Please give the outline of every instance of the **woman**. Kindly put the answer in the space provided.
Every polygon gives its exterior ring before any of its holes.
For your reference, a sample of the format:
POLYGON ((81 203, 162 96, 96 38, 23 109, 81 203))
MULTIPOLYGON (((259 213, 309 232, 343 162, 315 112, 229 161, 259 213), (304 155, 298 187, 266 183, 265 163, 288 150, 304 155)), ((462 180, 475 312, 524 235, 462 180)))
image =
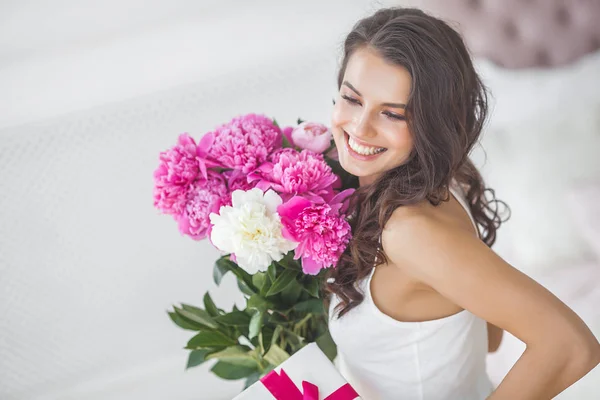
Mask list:
POLYGON ((501 222, 493 190, 485 188, 482 178, 467 156, 479 137, 487 112, 487 95, 460 36, 444 22, 413 8, 385 8, 358 22, 344 42, 344 56, 338 76, 338 93, 331 124, 342 168, 359 179, 359 188, 352 199, 354 237, 336 268, 331 270, 326 289, 332 294, 330 306, 330 332, 338 347, 337 366, 364 399, 474 399, 550 399, 581 378, 600 362, 600 344, 580 318, 555 296, 490 250, 501 222), (504 329, 526 343, 526 350, 495 391, 485 372, 486 353, 498 348, 504 329))

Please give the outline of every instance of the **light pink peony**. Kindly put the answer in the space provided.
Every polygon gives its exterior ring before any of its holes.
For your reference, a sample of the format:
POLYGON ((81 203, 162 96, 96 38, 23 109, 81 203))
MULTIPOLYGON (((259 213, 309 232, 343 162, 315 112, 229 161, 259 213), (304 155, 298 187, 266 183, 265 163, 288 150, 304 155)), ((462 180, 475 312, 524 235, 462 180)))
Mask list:
POLYGON ((211 227, 209 216, 213 212, 217 213, 222 205, 227 204, 230 199, 230 194, 225 181, 219 173, 212 171, 208 171, 207 180, 200 176, 196 181, 191 184, 187 196, 187 200, 182 214, 177 218, 179 229, 181 233, 189 236, 195 240, 200 240, 205 238, 210 235, 211 227))
POLYGON ((247 173, 253 170, 266 160, 269 154, 282 145, 282 131, 265 115, 249 114, 233 118, 230 122, 219 126, 214 132, 210 132, 205 135, 205 141, 199 145, 199 156, 216 162, 222 167, 242 170, 242 172, 247 173))
POLYGON ((154 206, 164 213, 177 216, 182 214, 187 198, 187 194, 189 186, 197 177, 199 173, 199 165, 197 157, 197 146, 194 140, 186 133, 182 133, 178 138, 177 144, 172 148, 166 151, 161 152, 159 157, 160 163, 153 175, 155 184, 154 189, 154 206))
POLYGON ((295 145, 303 149, 307 149, 319 154, 324 152, 331 146, 332 134, 330 130, 323 124, 310 122, 301 122, 291 133, 291 137, 295 145))
POLYGON ((322 155, 308 150, 297 151, 291 148, 275 150, 267 162, 265 162, 247 177, 250 182, 257 181, 256 186, 266 191, 269 187, 280 193, 285 201, 294 195, 300 195, 312 201, 327 200, 332 198, 334 194, 333 189, 338 188, 341 181, 333 172, 322 155))
POLYGON ((305 274, 317 275, 321 269, 335 266, 346 247, 351 237, 351 228, 343 213, 348 208, 345 199, 355 190, 349 189, 333 197, 331 204, 323 203, 314 204, 302 197, 294 197, 278 207, 277 211, 281 217, 283 228, 283 237, 289 240, 299 242, 298 246, 294 251, 294 259, 302 258, 302 267, 305 274))

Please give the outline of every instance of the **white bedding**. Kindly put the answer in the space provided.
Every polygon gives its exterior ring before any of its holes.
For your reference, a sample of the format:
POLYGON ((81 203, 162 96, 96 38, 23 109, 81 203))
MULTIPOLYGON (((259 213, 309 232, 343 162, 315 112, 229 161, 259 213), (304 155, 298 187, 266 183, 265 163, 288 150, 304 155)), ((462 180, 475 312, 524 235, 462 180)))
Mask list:
MULTIPOLYGON (((342 35, 372 2, 365 0, 307 1, 293 10, 275 1, 203 3, 187 13, 193 2, 184 2, 141 13, 142 2, 129 3, 128 15, 139 15, 130 29, 92 22, 121 15, 123 3, 112 1, 92 12, 77 8, 72 0, 65 0, 52 6, 31 2, 11 2, 0 5, 1 24, 0 93, 3 111, 0 120, 0 338, 0 398, 8 400, 75 399, 230 399, 241 387, 241 382, 222 382, 207 372, 207 365, 183 373, 187 353, 181 349, 191 333, 174 327, 165 311, 178 300, 200 305, 202 293, 207 289, 223 308, 240 298, 231 278, 217 291, 211 282, 212 263, 202 263, 218 255, 206 242, 197 243, 178 235, 174 222, 152 209, 152 171, 156 167, 158 151, 172 145, 179 132, 187 131, 196 136, 240 112, 263 112, 289 124, 298 117, 328 122, 335 81, 336 52, 342 35), (30 23, 50 20, 60 35, 31 37, 30 23), (246 36, 259 44, 251 48, 229 29, 244 25, 246 36), (264 25, 260 30, 250 30, 252 18, 264 25), (306 21, 318 21, 306 32, 306 21), (281 35, 268 34, 274 25, 281 35)), ((513 209, 513 218, 499 233, 498 252, 523 270, 568 293, 566 268, 593 262, 562 207, 562 195, 573 180, 600 174, 596 153, 600 146, 598 53, 569 68, 544 72, 504 71, 481 60, 478 65, 497 98, 496 110, 482 141, 489 157, 482 170, 490 185, 513 209)), ((499 377, 520 348, 508 339, 503 351, 490 359, 491 373, 499 377)), ((583 395, 600 392, 597 370, 595 380, 587 378, 562 399, 587 399, 583 395)), ((583 298, 564 299, 579 308, 599 296, 592 290, 583 298)), ((599 334, 600 323, 592 311, 586 318, 599 334)), ((581 281, 592 270, 583 268, 576 281, 581 281)), ((482 153, 478 149, 473 158, 482 165, 482 153)), ((142 3, 147 9, 160 3, 142 3)))

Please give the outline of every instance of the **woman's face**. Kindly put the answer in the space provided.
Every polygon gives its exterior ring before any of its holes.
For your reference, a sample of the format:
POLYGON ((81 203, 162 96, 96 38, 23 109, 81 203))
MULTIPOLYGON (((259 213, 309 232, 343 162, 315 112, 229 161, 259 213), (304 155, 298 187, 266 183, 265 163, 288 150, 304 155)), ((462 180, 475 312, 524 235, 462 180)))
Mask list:
POLYGON ((342 84, 332 113, 331 128, 338 152, 341 166, 350 173, 358 177, 361 185, 372 183, 381 174, 402 164, 409 158, 413 145, 413 139, 406 122, 405 108, 411 88, 411 78, 409 72, 404 67, 388 64, 371 49, 360 48, 349 59, 342 84))

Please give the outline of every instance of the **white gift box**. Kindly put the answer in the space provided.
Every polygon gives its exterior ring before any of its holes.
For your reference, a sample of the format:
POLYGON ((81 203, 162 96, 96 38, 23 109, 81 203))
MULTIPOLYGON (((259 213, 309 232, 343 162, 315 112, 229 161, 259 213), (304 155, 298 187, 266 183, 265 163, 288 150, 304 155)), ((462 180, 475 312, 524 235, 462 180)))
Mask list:
MULTIPOLYGON (((337 370, 333 364, 321 350, 316 343, 310 343, 294 354, 280 365, 273 370, 280 374, 282 369, 301 392, 303 387, 302 381, 307 381, 318 387, 318 399, 322 400, 348 383, 337 370)), ((234 398, 233 400, 280 400, 271 393, 260 380, 259 380, 234 398)), ((361 399, 357 396, 345 396, 345 399, 352 400, 361 399)))

